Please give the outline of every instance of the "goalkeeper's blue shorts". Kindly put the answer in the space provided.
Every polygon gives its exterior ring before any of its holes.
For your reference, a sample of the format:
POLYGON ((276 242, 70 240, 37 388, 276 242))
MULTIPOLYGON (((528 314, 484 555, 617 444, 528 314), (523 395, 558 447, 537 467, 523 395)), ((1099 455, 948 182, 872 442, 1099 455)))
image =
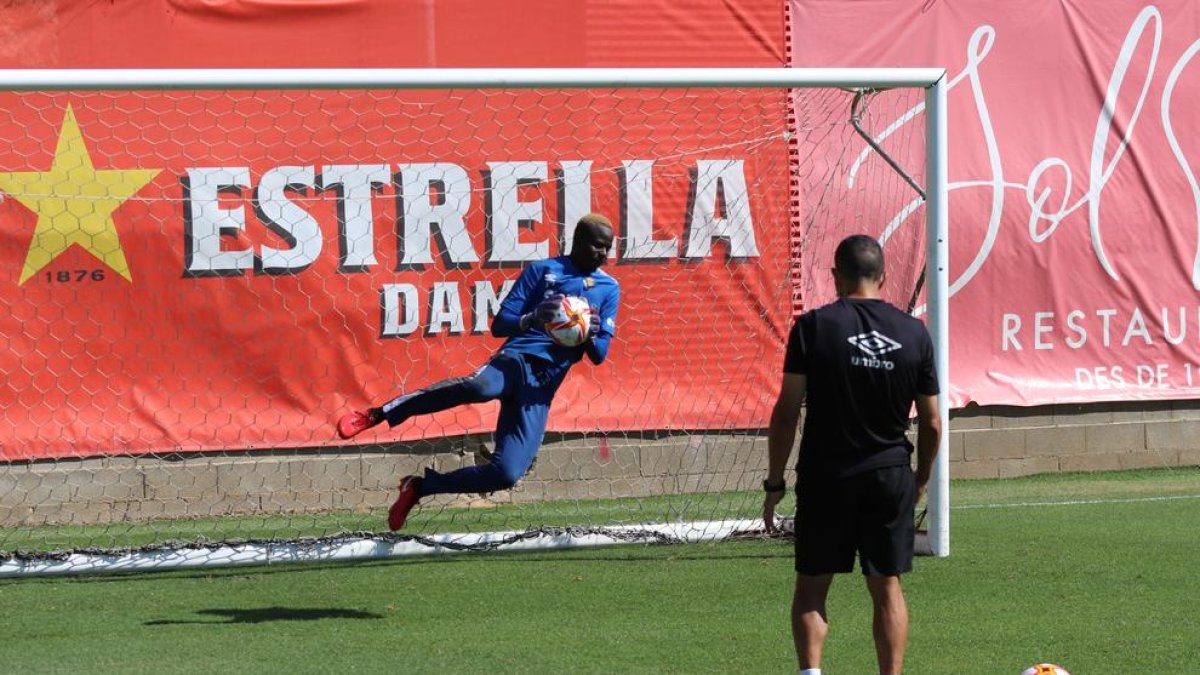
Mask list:
POLYGON ((500 409, 494 436, 495 449, 487 465, 465 467, 445 474, 427 468, 420 487, 421 495, 445 493, 482 493, 510 489, 529 470, 542 441, 552 400, 572 364, 568 362, 554 363, 527 355, 500 351, 483 367, 471 376, 443 381, 416 392, 398 397, 382 406, 386 420, 394 426, 415 415, 428 414, 465 404, 500 400, 500 409))

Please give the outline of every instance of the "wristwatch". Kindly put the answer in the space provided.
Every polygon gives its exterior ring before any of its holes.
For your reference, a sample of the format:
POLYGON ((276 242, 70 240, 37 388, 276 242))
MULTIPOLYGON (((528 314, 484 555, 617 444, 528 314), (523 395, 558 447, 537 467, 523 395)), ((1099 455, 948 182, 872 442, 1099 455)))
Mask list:
POLYGON ((780 482, 772 484, 769 480, 764 480, 762 485, 764 492, 769 493, 781 492, 786 490, 786 480, 781 480, 780 482))

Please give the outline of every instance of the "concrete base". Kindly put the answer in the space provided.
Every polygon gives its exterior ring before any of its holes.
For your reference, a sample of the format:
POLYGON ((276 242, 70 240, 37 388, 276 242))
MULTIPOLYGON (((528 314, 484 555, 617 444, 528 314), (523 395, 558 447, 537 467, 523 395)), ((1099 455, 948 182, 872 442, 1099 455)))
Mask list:
MULTIPOLYGON (((488 442, 488 436, 467 436, 408 444, 271 450, 245 453, 183 453, 162 457, 115 457, 0 464, 0 527, 143 521, 162 518, 364 511, 389 505, 399 478, 429 465, 443 471, 475 462, 488 442)), ((997 478, 1047 472, 1105 470, 1200 465, 1200 401, 1056 406, 1036 408, 970 407, 953 413, 950 456, 952 478, 997 478)), ((766 469, 766 441, 763 429, 741 433, 648 433, 548 436, 532 471, 516 489, 491 496, 491 502, 638 497, 678 493, 757 489, 766 469)), ((468 505, 479 500, 477 496, 463 496, 445 503, 468 505)))

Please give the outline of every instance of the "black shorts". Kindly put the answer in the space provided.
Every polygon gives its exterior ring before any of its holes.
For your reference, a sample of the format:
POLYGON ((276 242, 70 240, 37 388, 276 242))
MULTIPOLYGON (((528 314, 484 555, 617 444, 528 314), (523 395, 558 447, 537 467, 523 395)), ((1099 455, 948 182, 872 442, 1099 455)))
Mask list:
POLYGON ((912 571, 915 530, 914 513, 916 489, 913 471, 907 465, 869 470, 846 478, 805 477, 802 472, 798 488, 795 548, 795 569, 799 574, 818 575, 849 572, 853 569, 855 553, 859 554, 862 573, 868 576, 893 576, 912 571))

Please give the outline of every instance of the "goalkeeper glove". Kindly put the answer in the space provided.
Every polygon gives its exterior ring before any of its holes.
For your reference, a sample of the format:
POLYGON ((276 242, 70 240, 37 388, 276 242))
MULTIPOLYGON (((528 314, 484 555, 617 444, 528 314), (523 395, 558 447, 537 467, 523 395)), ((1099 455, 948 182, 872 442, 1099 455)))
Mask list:
POLYGON ((599 332, 601 321, 599 310, 596 306, 590 304, 589 323, 587 334, 587 340, 592 340, 599 332))
POLYGON ((533 311, 522 316, 519 322, 519 327, 523 330, 528 330, 535 321, 540 324, 544 324, 554 319, 564 296, 560 294, 557 294, 546 298, 539 303, 533 311))

